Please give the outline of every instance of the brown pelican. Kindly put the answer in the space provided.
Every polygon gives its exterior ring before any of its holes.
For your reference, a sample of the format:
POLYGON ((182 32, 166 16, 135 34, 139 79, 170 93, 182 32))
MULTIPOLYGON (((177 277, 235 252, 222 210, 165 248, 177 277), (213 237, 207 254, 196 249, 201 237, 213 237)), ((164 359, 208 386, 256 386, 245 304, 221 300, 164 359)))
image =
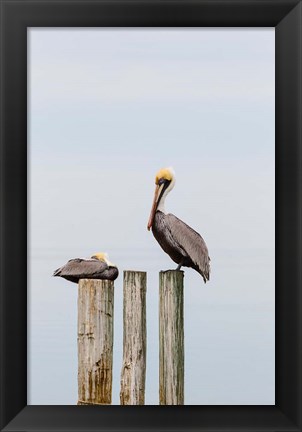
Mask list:
POLYGON ((97 253, 88 258, 77 258, 69 260, 65 265, 56 270, 53 274, 53 276, 59 276, 64 278, 72 282, 78 283, 79 279, 100 279, 115 280, 118 276, 119 273, 117 267, 109 261, 107 253, 97 253))
POLYGON ((207 247, 205 242, 201 236, 189 226, 172 214, 167 214, 165 210, 165 199, 167 195, 173 188, 175 184, 175 174, 173 168, 163 168, 156 174, 155 181, 156 186, 153 203, 147 227, 149 231, 152 226, 152 231, 154 236, 162 248, 178 266, 176 270, 180 270, 181 266, 191 267, 201 274, 205 283, 209 279, 210 271, 210 260, 207 247))

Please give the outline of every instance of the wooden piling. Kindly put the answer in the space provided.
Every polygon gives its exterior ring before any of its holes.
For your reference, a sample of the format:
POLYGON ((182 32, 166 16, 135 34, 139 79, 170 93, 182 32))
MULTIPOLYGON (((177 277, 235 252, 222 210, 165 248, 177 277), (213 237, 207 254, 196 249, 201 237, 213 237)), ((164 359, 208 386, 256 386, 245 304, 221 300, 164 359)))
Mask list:
POLYGON ((78 405, 111 404, 112 398, 112 376, 113 354, 113 325, 114 303, 114 281, 104 280, 83 279, 79 281, 78 296, 78 405))
POLYGON ((167 271, 161 271, 159 275, 159 405, 184 405, 184 320, 183 281, 184 275, 182 271, 171 270, 167 271))
POLYGON ((146 365, 146 272, 130 271, 124 271, 123 300, 123 363, 121 373, 121 378, 120 405, 144 405, 145 401, 145 387, 146 365))

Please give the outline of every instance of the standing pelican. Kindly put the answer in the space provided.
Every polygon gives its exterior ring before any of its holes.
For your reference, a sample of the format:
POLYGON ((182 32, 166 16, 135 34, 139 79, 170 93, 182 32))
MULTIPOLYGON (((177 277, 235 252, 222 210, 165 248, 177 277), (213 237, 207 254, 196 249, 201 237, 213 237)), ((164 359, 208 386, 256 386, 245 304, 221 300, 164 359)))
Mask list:
POLYGON ((153 203, 147 228, 149 231, 152 226, 152 231, 154 236, 162 248, 171 258, 174 262, 178 264, 177 270, 180 270, 181 266, 190 267, 194 269, 201 274, 205 283, 209 280, 210 270, 210 260, 206 244, 202 237, 194 230, 182 221, 172 214, 167 214, 165 210, 165 199, 167 195, 173 188, 175 184, 175 174, 173 168, 163 168, 156 174, 155 181, 156 186, 153 203))
POLYGON ((79 279, 100 279, 115 280, 118 276, 119 273, 117 267, 109 261, 107 253, 97 253, 88 258, 77 258, 69 260, 65 265, 58 269, 53 273, 53 276, 59 276, 64 278, 72 282, 78 283, 79 279))

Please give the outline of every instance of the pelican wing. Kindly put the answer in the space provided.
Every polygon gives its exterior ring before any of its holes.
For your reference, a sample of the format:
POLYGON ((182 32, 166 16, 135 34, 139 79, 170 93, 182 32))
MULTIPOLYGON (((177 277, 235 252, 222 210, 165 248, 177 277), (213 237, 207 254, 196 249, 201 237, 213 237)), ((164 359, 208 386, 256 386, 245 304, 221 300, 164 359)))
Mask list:
POLYGON ((181 220, 172 214, 167 214, 166 218, 168 226, 174 241, 178 243, 179 247, 183 249, 191 259, 205 279, 209 280, 210 268, 210 259, 208 254, 208 250, 205 242, 201 235, 194 230, 181 220))
POLYGON ((54 276, 70 277, 81 278, 90 278, 95 277, 99 275, 108 269, 108 265, 104 262, 96 259, 87 259, 75 258, 77 259, 72 259, 68 261, 65 265, 58 269, 54 272, 54 276))

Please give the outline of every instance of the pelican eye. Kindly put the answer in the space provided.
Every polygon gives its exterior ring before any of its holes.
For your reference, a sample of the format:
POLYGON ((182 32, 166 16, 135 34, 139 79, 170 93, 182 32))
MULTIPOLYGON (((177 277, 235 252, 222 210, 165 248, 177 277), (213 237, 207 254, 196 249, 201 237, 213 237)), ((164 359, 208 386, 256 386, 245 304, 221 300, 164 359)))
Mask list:
POLYGON ((160 178, 158 181, 158 185, 167 184, 169 184, 171 181, 167 179, 163 178, 160 178))

